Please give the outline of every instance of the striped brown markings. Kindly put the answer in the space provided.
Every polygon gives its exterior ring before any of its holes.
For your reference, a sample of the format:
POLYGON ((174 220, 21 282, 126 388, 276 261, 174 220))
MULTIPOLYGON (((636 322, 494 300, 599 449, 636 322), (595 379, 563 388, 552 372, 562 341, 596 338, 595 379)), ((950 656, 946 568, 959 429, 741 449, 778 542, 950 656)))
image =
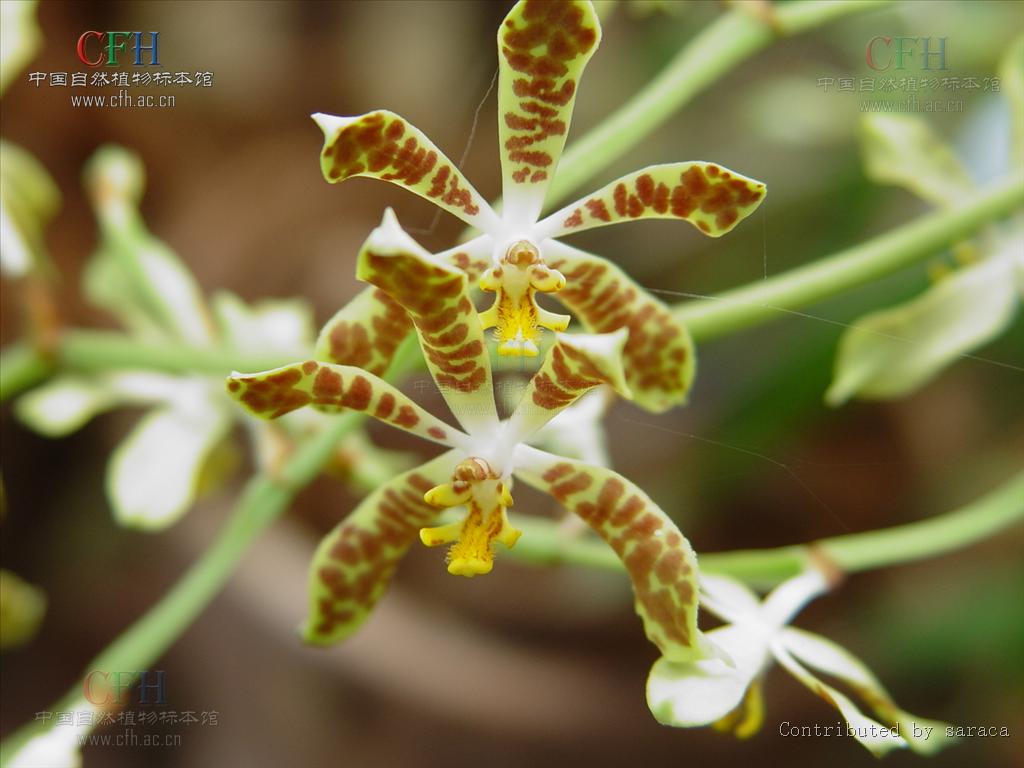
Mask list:
POLYGON ((586 522, 610 545, 623 562, 632 581, 639 609, 656 627, 647 626, 648 637, 658 644, 658 631, 670 642, 690 646, 693 639, 689 630, 695 620, 696 598, 692 584, 693 568, 687 557, 688 547, 682 547, 683 539, 673 523, 645 496, 636 489, 629 490, 625 481, 613 475, 600 482, 594 474, 570 462, 555 464, 542 475, 552 495, 586 522))
MULTIPOLYGON (((311 360, 292 366, 269 375, 237 376, 228 382, 228 390, 255 414, 270 418, 277 418, 293 410, 308 405, 329 410, 337 408, 369 412, 388 423, 408 429, 415 427, 421 418, 411 406, 403 405, 395 412, 395 396, 389 392, 381 393, 374 407, 375 388, 370 379, 357 373, 347 377, 327 366, 311 360)), ((444 430, 435 426, 429 434, 445 440, 444 430)))
MULTIPOLYGON (((358 367, 379 376, 384 376, 399 346, 413 329, 413 323, 405 309, 379 288, 368 287, 338 312, 326 325, 317 344, 317 356, 330 362, 358 367)), ((449 262, 464 271, 470 281, 476 281, 490 265, 489 259, 473 258, 468 252, 461 251, 449 256, 449 262)))
POLYGON ((466 273, 468 280, 472 283, 478 280, 483 273, 492 265, 488 258, 473 258, 468 252, 460 251, 450 256, 448 260, 452 265, 457 267, 466 273))
POLYGON ((319 567, 313 576, 323 588, 317 602, 318 616, 310 629, 313 639, 332 640, 336 634, 346 634, 356 628, 344 626, 364 617, 373 607, 388 584, 399 560, 418 537, 419 529, 435 520, 438 510, 423 501, 423 494, 434 485, 429 479, 413 472, 399 487, 385 489, 371 520, 345 521, 330 534, 326 562, 319 567))
POLYGON ((485 351, 481 338, 470 339, 470 320, 475 321, 475 309, 467 296, 465 275, 460 272, 455 273, 405 254, 383 255, 367 252, 368 279, 392 298, 407 311, 420 333, 424 353, 435 374, 437 385, 464 392, 474 392, 488 380, 487 370, 480 363, 485 351))
POLYGON ((546 181, 554 160, 549 152, 530 148, 551 136, 564 136, 567 129, 566 120, 560 118, 560 108, 572 101, 577 81, 566 77, 569 71, 567 63, 591 50, 597 41, 597 29, 586 25, 584 9, 577 3, 528 0, 521 13, 527 25, 518 29, 515 18, 507 18, 500 34, 501 53, 511 69, 520 74, 512 82, 512 90, 518 100, 518 111, 509 111, 499 117, 511 132, 505 143, 508 159, 521 166, 511 174, 517 183, 546 181), (543 52, 533 53, 542 46, 543 52))
POLYGON ((376 375, 384 375, 398 347, 412 329, 412 322, 405 310, 380 289, 370 288, 332 318, 325 330, 319 346, 326 342, 326 356, 330 362, 362 368, 376 375))
MULTIPOLYGON (((730 172, 715 165, 693 165, 680 173, 678 183, 670 186, 657 180, 649 173, 641 174, 629 183, 620 181, 613 189, 612 198, 615 214, 619 219, 638 218, 653 211, 657 214, 686 218, 696 210, 715 215, 715 224, 722 231, 735 223, 739 216, 739 208, 751 206, 764 196, 764 185, 758 183, 753 189, 750 182, 732 177, 730 172)), ((585 211, 577 207, 563 222, 563 226, 570 229, 584 225, 587 211, 592 221, 611 222, 611 215, 602 199, 595 197, 584 202, 585 211)), ((706 234, 711 230, 702 220, 698 225, 706 234)))
POLYGON ((311 400, 311 395, 295 387, 303 378, 303 371, 293 367, 272 374, 248 377, 239 377, 231 379, 228 384, 229 391, 253 413, 268 418, 276 418, 309 404, 311 400))
POLYGON ((546 365, 532 379, 532 400, 537 406, 549 410, 556 410, 566 407, 588 390, 606 382, 606 378, 579 351, 557 342, 549 353, 550 366, 546 365))
POLYGON ((327 168, 326 175, 331 182, 338 182, 355 175, 366 174, 412 187, 425 183, 430 185, 423 192, 428 197, 463 211, 473 217, 480 211, 469 188, 463 185, 462 177, 443 156, 430 146, 423 146, 412 130, 407 137, 407 123, 397 116, 380 111, 367 114, 338 131, 334 138, 325 145, 322 155, 327 168))
POLYGON ((629 328, 629 337, 623 350, 627 380, 640 402, 644 392, 659 390, 669 393, 679 392, 680 396, 673 400, 670 394, 660 411, 681 399, 687 387, 687 357, 691 353, 689 339, 663 303, 639 290, 617 267, 596 257, 575 256, 570 258, 552 257, 549 261, 550 266, 563 272, 567 282, 558 297, 588 328, 599 333, 611 332, 623 327, 629 328))

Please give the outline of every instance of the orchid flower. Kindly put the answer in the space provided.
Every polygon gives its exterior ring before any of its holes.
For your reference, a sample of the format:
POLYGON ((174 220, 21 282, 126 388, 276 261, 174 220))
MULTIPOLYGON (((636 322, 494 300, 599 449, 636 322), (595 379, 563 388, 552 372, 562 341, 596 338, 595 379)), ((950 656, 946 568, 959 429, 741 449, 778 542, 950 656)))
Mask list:
POLYGON ((858 658, 821 636, 787 625, 808 602, 829 588, 825 575, 813 567, 777 587, 763 602, 744 584, 725 577, 701 574, 702 606, 728 623, 707 633, 707 638, 721 650, 720 658, 681 663, 662 657, 652 667, 647 686, 648 703, 654 716, 664 724, 681 727, 714 726, 744 739, 759 731, 765 716, 761 682, 772 660, 776 661, 799 681, 839 711, 848 726, 835 732, 849 734, 877 756, 896 748, 907 748, 929 755, 949 745, 944 723, 921 719, 899 708, 877 679, 858 658), (863 714, 850 698, 818 677, 819 672, 845 684, 876 712, 885 725, 863 714))
POLYGON ((310 643, 325 644, 347 637, 363 622, 388 583, 397 564, 417 537, 428 546, 449 545, 448 572, 466 577, 491 571, 497 542, 511 548, 520 535, 507 518, 515 478, 548 493, 587 522, 619 554, 633 583, 637 607, 647 634, 665 656, 682 662, 712 654, 697 627, 697 575, 695 553, 671 519, 640 489, 615 472, 532 448, 526 441, 555 416, 592 388, 607 384, 625 397, 631 395, 620 360, 627 331, 592 335, 558 335, 509 418, 499 421, 483 324, 471 301, 466 273, 429 253, 404 232, 390 209, 359 252, 356 273, 411 316, 430 373, 461 428, 444 423, 377 376, 361 368, 309 360, 258 374, 232 374, 226 388, 252 414, 273 419, 308 405, 325 411, 358 411, 448 448, 442 455, 400 475, 370 494, 319 546, 311 568, 310 613, 303 634, 310 643), (442 508, 466 507, 463 520, 436 526, 442 508))
MULTIPOLYGON (((21 277, 48 264, 43 238, 43 229, 55 215, 60 203, 60 193, 55 183, 40 162, 24 149, 7 141, 0 141, 0 270, 6 276, 21 277)), ((12 0, 0 4, 0 95, 41 46, 42 36, 35 18, 36 2, 27 0, 12 0)))
MULTIPOLYGON (((540 215, 570 126, 578 81, 600 41, 601 28, 591 2, 527 0, 514 5, 498 30, 498 104, 503 184, 502 215, 498 214, 462 175, 456 166, 417 128, 396 114, 382 109, 350 118, 319 113, 312 116, 326 136, 321 158, 323 175, 332 184, 354 176, 368 176, 398 184, 453 214, 483 234, 439 256, 463 271, 485 291, 495 293, 493 305, 480 315, 485 329, 494 327, 500 355, 537 355, 540 330, 564 331, 571 318, 538 307, 536 293, 553 293, 592 333, 628 329, 625 374, 638 406, 661 412, 684 401, 693 376, 694 356, 689 334, 664 306, 608 261, 560 242, 557 237, 619 222, 651 218, 684 219, 714 238, 727 232, 756 208, 765 195, 764 185, 709 162, 685 162, 651 166, 625 176, 541 219, 540 215)), ((400 341, 411 331, 411 318, 379 291, 369 290, 355 299, 326 325, 318 343, 316 357, 382 374, 400 341)))
POLYGON ((68 714, 69 722, 56 722, 29 738, 10 758, 7 768, 81 768, 83 763, 81 751, 86 737, 93 730, 95 717, 103 710, 83 698, 74 702, 69 708, 61 711, 68 714))
MULTIPOLYGON (((982 236, 954 246, 957 267, 936 270, 934 284, 908 302, 864 315, 845 331, 839 343, 833 380, 825 399, 836 406, 853 397, 887 399, 903 396, 920 388, 949 365, 999 336, 1013 323, 1024 299, 1024 216, 1019 215, 1001 225, 994 225, 982 236)), ((953 209, 975 190, 975 185, 951 147, 936 135, 926 121, 911 115, 874 114, 864 119, 864 150, 867 175, 877 182, 899 185, 940 208, 953 209)), ((1010 48, 1001 69, 1010 119, 1010 154, 1001 165, 1018 170, 1024 163, 1024 66, 1024 37, 1019 37, 1010 48)))
MULTIPOLYGON (((196 374, 182 375, 147 370, 124 369, 95 373, 62 374, 19 398, 15 412, 26 425, 51 438, 74 432, 99 413, 118 407, 143 407, 150 410, 112 454, 107 469, 107 489, 117 521, 127 526, 153 530, 167 527, 185 513, 210 476, 211 459, 239 420, 249 428, 261 467, 275 467, 291 444, 323 426, 318 414, 308 413, 274 428, 258 420, 245 418, 224 394, 220 376, 196 374)), ((215 294, 211 310, 191 274, 170 249, 147 231, 138 209, 143 187, 143 169, 137 157, 121 148, 102 148, 87 166, 86 183, 102 229, 101 248, 85 269, 83 289, 92 302, 117 317, 133 336, 157 345, 163 342, 184 342, 203 349, 219 344, 242 352, 279 354, 282 359, 308 354, 314 343, 310 308, 298 301, 266 301, 251 307, 230 293, 215 294)), ((339 450, 339 459, 354 451, 385 467, 399 467, 354 434, 339 450)), ((373 477, 363 468, 355 477, 373 477)))

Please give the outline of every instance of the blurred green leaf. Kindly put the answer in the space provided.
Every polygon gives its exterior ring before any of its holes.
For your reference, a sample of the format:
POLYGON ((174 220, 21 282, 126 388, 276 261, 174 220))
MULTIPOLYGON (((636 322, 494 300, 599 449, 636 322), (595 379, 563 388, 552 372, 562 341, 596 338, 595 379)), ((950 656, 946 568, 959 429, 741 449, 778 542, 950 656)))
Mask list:
POLYGON ((35 15, 36 0, 4 0, 0 5, 0 94, 2 94, 13 79, 36 53, 42 42, 41 32, 36 22, 35 15))
POLYGON ((45 593, 39 588, 27 583, 15 574, 5 569, 0 569, 0 648, 4 650, 26 644, 34 636, 44 616, 47 602, 45 593))
POLYGON ((868 177, 877 182, 905 187, 922 198, 940 206, 953 204, 971 191, 972 182, 950 147, 922 120, 913 116, 878 113, 865 116, 862 124, 864 158, 868 177))
POLYGON ((60 206, 60 192, 44 167, 28 152, 6 141, 0 141, 0 265, 5 273, 20 277, 35 267, 44 266, 47 262, 43 234, 44 227, 52 220, 60 206))
POLYGON ((1005 54, 1000 66, 1001 89, 1010 106, 1011 126, 1011 160, 1018 169, 1024 162, 1024 34, 1013 41, 1005 54))
POLYGON ((832 385, 826 394, 826 401, 834 407, 854 396, 869 398, 892 398, 911 392, 958 358, 998 335, 1012 321, 1019 303, 1020 289, 1016 272, 1020 270, 1019 239, 1004 243, 1004 251, 972 266, 960 268, 914 299, 898 306, 867 315, 846 331, 841 338, 832 385))

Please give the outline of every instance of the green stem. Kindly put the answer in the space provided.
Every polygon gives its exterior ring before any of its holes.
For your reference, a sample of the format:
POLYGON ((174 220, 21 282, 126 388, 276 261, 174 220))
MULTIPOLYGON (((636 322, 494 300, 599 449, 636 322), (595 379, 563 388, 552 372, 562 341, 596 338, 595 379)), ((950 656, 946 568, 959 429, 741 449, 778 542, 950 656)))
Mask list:
MULTIPOLYGON (((79 330, 70 330, 61 335, 56 352, 56 362, 63 370, 82 373, 92 373, 122 369, 147 369, 182 374, 203 374, 225 376, 234 370, 246 372, 268 370, 294 362, 294 358, 275 354, 256 354, 233 349, 195 347, 184 343, 162 341, 158 346, 118 332, 79 330)), ((4 401, 37 383, 51 372, 55 366, 26 344, 16 342, 0 354, 0 401, 4 401)), ((400 376, 416 369, 421 359, 415 339, 411 335, 396 353, 389 375, 400 376)))
POLYGON ((141 367, 179 373, 204 373, 225 375, 233 370, 248 371, 265 370, 293 362, 293 357, 276 354, 257 354, 216 347, 197 347, 181 342, 165 342, 155 345, 115 332, 73 330, 64 334, 59 342, 58 359, 66 367, 85 372, 130 367, 141 367))
POLYGON ((886 4, 891 0, 799 0, 791 3, 773 5, 770 18, 760 18, 745 7, 735 7, 705 28, 685 46, 654 79, 614 113, 570 146, 562 157, 548 193, 548 207, 565 199, 568 195, 635 146, 696 95, 732 69, 781 37, 794 35, 822 25, 836 18, 886 4))
POLYGON ((28 343, 16 342, 0 352, 0 401, 6 400, 8 397, 31 387, 47 377, 53 368, 52 364, 28 343))
POLYGON ((689 329, 694 338, 703 341, 757 325, 779 317, 798 308, 872 281, 932 255, 955 242, 970 236, 992 222, 1024 208, 1024 175, 1016 174, 970 198, 954 209, 929 213, 881 235, 840 252, 776 276, 728 291, 716 297, 686 302, 676 306, 674 313, 689 329))
MULTIPOLYGON (((813 554, 818 553, 845 572, 850 573, 909 562, 961 549, 987 538, 1024 519, 1024 473, 1020 473, 998 488, 958 510, 936 517, 900 526, 824 539, 806 544, 770 549, 703 554, 700 558, 701 571, 734 577, 760 587, 770 587, 799 573, 813 554)), ((551 520, 516 521, 524 534, 509 555, 531 562, 542 564, 569 563, 611 570, 623 570, 623 565, 613 551, 602 541, 589 537, 570 538, 551 520)))
MULTIPOLYGON (((206 551, 165 596, 132 625, 116 640, 89 663, 86 670, 131 671, 149 668, 197 617, 224 585, 255 538, 283 513, 296 493, 311 481, 329 459, 338 441, 361 421, 360 413, 343 414, 327 428, 303 444, 278 473, 257 475, 248 484, 231 517, 206 551)), ((4 741, 4 759, 8 758, 28 738, 42 728, 31 724, 4 741)), ((82 687, 79 681, 51 711, 70 711, 83 696, 82 687)))
MULTIPOLYGON (((226 375, 233 370, 248 371, 268 370, 294 361, 285 356, 247 353, 232 349, 195 347, 181 342, 162 342, 153 344, 117 332, 80 330, 70 330, 61 335, 56 352, 56 363, 63 369, 86 373, 112 370, 141 368, 164 371, 168 373, 226 375)), ((54 368, 38 353, 20 342, 5 350, 0 358, 0 400, 5 400, 36 383, 54 368)))

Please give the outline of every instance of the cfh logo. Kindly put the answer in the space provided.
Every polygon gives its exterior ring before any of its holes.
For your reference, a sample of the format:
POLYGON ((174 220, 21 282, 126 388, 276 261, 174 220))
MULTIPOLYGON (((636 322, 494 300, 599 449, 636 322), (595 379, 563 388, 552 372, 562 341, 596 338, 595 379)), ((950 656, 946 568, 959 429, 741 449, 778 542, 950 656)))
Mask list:
POLYGON ((86 31, 79 37, 76 50, 80 61, 89 66, 118 66, 118 53, 132 51, 134 55, 134 66, 143 66, 143 52, 148 52, 149 58, 148 65, 159 65, 158 54, 158 32, 145 33, 137 31, 110 31, 106 32, 86 31), (149 45, 143 44, 143 34, 149 34, 149 45))
POLYGON ((161 705, 166 704, 165 672, 161 670, 149 670, 126 672, 108 672, 100 670, 93 670, 86 675, 83 682, 83 694, 87 701, 97 706, 125 705, 130 699, 130 690, 138 683, 138 705, 161 705))
POLYGON ((888 71, 895 61, 895 70, 907 70, 907 60, 913 60, 916 54, 920 56, 921 62, 919 66, 920 70, 947 70, 946 59, 946 42, 948 38, 916 37, 895 37, 875 36, 868 41, 866 48, 866 64, 875 71, 888 71), (932 62, 937 62, 939 66, 932 66, 932 62))

